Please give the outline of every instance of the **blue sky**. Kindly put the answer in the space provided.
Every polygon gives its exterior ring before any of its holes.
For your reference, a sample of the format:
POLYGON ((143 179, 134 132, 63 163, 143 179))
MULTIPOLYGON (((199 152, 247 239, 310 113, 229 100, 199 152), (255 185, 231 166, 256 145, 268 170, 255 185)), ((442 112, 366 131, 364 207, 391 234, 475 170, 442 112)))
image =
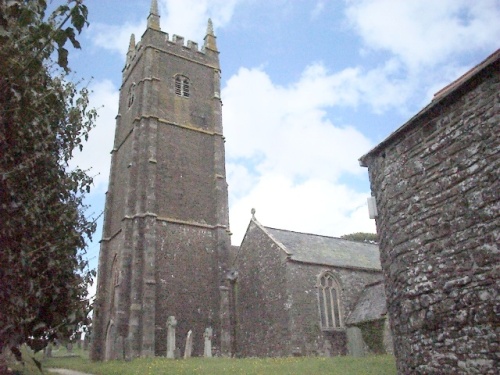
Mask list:
MULTIPOLYGON (((500 0, 159 0, 161 29, 171 35, 176 34, 202 44, 208 17, 212 18, 219 48, 222 71, 223 124, 226 141, 226 163, 230 202, 230 222, 234 244, 240 243, 254 207, 259 221, 266 226, 334 236, 360 231, 375 232, 375 222, 369 218, 365 199, 371 194, 366 169, 359 167, 357 159, 409 119, 432 99, 433 94, 485 58, 500 46, 500 0)), ((76 156, 72 164, 88 169, 95 177, 95 186, 88 198, 89 214, 98 214, 103 210, 115 124, 122 67, 131 32, 139 40, 145 28, 151 0, 87 0, 90 25, 81 35, 82 50, 73 52, 69 60, 76 77, 91 78, 92 105, 99 108, 100 117, 82 153, 76 156)), ((91 267, 96 267, 102 221, 88 253, 91 267)))

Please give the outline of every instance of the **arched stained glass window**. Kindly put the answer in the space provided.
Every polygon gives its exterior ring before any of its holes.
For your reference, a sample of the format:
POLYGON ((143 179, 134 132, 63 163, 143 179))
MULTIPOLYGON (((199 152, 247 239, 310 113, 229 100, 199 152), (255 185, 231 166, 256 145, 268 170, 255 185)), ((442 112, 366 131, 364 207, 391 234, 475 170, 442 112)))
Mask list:
POLYGON ((326 272, 319 277, 318 282, 318 300, 320 319, 322 329, 333 329, 342 327, 342 321, 340 305, 340 285, 332 274, 328 272, 326 272))

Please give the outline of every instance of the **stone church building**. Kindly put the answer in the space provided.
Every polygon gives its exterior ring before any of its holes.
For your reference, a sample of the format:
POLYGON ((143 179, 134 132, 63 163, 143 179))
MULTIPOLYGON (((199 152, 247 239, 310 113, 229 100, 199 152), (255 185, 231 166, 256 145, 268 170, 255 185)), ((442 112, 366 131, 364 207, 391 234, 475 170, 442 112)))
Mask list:
POLYGON ((235 353, 240 356, 262 356, 319 355, 325 356, 346 355, 362 355, 366 352, 392 352, 392 343, 387 319, 378 246, 336 238, 265 227, 253 216, 236 256, 238 278, 236 288, 237 295, 236 308, 236 344, 235 353), (377 333, 367 338, 370 330, 377 333))
POLYGON ((212 344, 215 353, 221 355, 259 356, 360 354, 371 345, 362 341, 365 324, 386 327, 384 295, 375 287, 382 277, 377 246, 263 227, 253 217, 241 247, 231 247, 220 90, 220 67, 215 35, 210 20, 202 47, 177 35, 170 36, 160 29, 157 1, 152 0, 146 30, 138 43, 132 35, 123 71, 111 166, 99 260, 97 294, 93 320, 91 359, 98 360, 167 355, 167 322, 171 316, 176 318, 177 348, 181 348, 188 331, 193 331, 193 355, 203 355, 203 332, 210 326, 213 330, 212 344))

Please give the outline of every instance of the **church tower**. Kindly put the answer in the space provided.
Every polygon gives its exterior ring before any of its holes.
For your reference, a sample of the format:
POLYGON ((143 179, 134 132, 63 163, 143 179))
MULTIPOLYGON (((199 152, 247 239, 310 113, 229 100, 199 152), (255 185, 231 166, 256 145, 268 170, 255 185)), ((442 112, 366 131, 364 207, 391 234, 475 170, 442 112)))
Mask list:
POLYGON ((167 347, 167 318, 173 315, 177 321, 177 346, 183 343, 188 331, 192 329, 194 355, 203 353, 203 332, 208 327, 213 328, 215 348, 228 355, 230 336, 228 329, 228 289, 224 287, 230 243, 227 186, 225 172, 224 138, 222 132, 219 53, 210 19, 203 45, 199 50, 198 44, 175 35, 171 37, 160 29, 157 1, 152 0, 146 30, 137 44, 132 34, 123 73, 112 158, 99 260, 97 295, 93 324, 91 357, 95 360, 160 355, 165 355, 167 347))

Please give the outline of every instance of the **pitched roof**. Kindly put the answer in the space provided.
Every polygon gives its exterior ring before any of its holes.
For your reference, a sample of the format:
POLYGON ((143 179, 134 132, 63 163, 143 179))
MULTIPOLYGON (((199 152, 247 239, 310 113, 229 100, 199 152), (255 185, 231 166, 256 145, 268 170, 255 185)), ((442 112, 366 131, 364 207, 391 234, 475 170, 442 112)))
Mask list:
POLYGON ((379 249, 377 245, 358 242, 337 238, 278 229, 261 226, 280 247, 289 255, 289 259, 299 262, 351 268, 377 270, 381 270, 379 255, 379 249))
POLYGON ((384 285, 381 281, 366 286, 354 309, 346 320, 346 325, 354 325, 365 322, 382 319, 387 314, 386 299, 384 285))

